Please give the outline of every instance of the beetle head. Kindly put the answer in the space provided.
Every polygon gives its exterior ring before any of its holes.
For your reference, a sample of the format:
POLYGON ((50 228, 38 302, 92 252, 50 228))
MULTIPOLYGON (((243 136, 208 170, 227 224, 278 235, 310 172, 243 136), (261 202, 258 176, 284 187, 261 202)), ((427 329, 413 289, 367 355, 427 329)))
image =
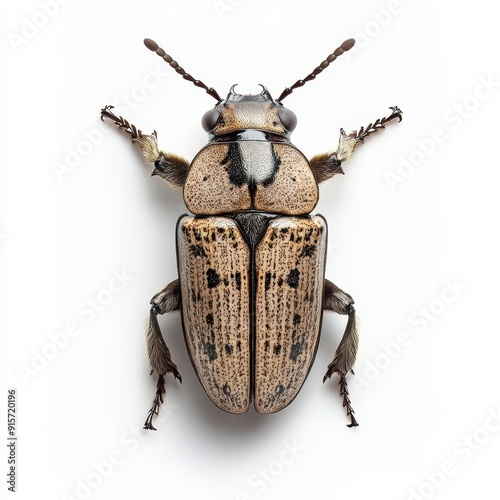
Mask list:
POLYGON ((262 91, 258 94, 241 95, 235 92, 236 85, 232 85, 226 99, 219 101, 214 108, 205 113, 202 119, 202 126, 211 138, 245 130, 258 130, 283 136, 288 138, 295 127, 297 122, 295 114, 290 110, 286 108, 278 101, 274 100, 265 86, 261 85, 262 91))

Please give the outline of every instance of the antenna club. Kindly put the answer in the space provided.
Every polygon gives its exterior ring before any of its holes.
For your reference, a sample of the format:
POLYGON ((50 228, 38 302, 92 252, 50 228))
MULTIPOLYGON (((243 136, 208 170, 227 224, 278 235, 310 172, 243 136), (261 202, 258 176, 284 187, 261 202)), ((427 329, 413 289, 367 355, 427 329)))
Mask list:
POLYGON ((345 52, 351 49, 355 44, 355 39, 351 38, 343 42, 340 48, 345 52))
POLYGON ((159 48, 158 44, 153 40, 152 39, 146 38, 144 41, 145 46, 150 50, 154 52, 156 52, 159 48))

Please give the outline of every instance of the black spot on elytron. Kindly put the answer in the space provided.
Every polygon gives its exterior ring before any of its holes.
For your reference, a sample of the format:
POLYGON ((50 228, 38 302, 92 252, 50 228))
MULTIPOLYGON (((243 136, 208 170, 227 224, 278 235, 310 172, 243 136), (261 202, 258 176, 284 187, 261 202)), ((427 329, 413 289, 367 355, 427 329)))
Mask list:
POLYGON ((203 246, 198 244, 199 245, 191 245, 189 248, 190 251, 193 256, 198 257, 207 257, 207 256, 204 250, 203 246))
POLYGON ((197 300, 197 298, 196 293, 194 289, 191 289, 191 298, 192 302, 196 302, 197 300))
POLYGON ((225 228, 221 227, 218 227, 217 230, 218 234, 219 232, 220 234, 225 232, 225 228))
POLYGON ((224 285, 227 286, 229 285, 229 280, 226 278, 224 278, 223 281, 224 285))
POLYGON ((300 271, 296 268, 292 270, 291 270, 289 274, 286 279, 287 284, 292 288, 296 289, 298 287, 300 271))
POLYGON ((235 274, 236 288, 238 290, 242 289, 241 288, 241 274, 240 272, 236 272, 235 274))
POLYGON ((209 176, 204 176, 203 179, 204 183, 205 182, 208 180, 209 176))
POLYGON ((280 345, 282 344, 275 344, 273 347, 273 354, 275 355, 279 355, 281 351, 282 346, 280 345))
POLYGON ((231 391, 231 390, 230 386, 226 383, 224 384, 222 389, 224 394, 226 395, 230 395, 231 391))
POLYGON ((281 278, 279 278, 277 282, 277 284, 280 288, 283 284, 283 279, 281 278))
POLYGON ((270 348, 270 344, 269 340, 266 340, 264 343, 264 348, 265 352, 268 352, 270 348))
POLYGON ((266 291, 269 290, 272 276, 271 273, 272 272, 266 272, 265 277, 265 289, 266 291))
POLYGON ((277 237, 277 231, 274 229, 273 229, 270 236, 270 240, 272 241, 276 239, 277 237))
POLYGON ((213 314, 212 313, 208 313, 206 317, 206 321, 207 325, 212 326, 213 326, 214 322, 213 314))
POLYGON ((206 273, 207 275, 207 280, 208 288, 210 289, 215 287, 220 284, 221 280, 218 274, 215 270, 210 268, 211 269, 208 269, 206 273))
POLYGON ((296 362, 298 357, 302 352, 303 349, 302 346, 301 342, 295 342, 297 343, 293 344, 291 350, 289 358, 294 362, 296 362))
POLYGON ((216 348, 215 350, 215 345, 207 341, 204 345, 204 352, 208 357, 210 362, 214 361, 217 357, 216 348))
POLYGON ((212 232, 211 235, 211 240, 214 241, 216 240, 216 236, 215 232, 212 232))
POLYGON ((225 351, 228 356, 230 356, 233 352, 233 346, 229 344, 225 344, 225 351))
POLYGON ((236 343, 236 347, 237 351, 241 351, 241 341, 238 340, 236 343))
POLYGON ((289 229, 287 228, 282 228, 281 231, 282 234, 287 234, 289 231, 289 229))
POLYGON ((299 256, 300 257, 310 257, 314 254, 316 247, 316 245, 305 245, 302 250, 299 256))
POLYGON ((292 232, 291 231, 290 237, 290 241, 294 241, 295 237, 294 233, 292 232))
POLYGON ((275 387, 275 393, 278 395, 282 394, 285 389, 286 388, 282 385, 280 384, 275 387))
POLYGON ((221 160, 221 165, 227 165, 225 170, 228 174, 230 183, 237 186, 241 186, 247 182, 248 180, 247 176, 243 167, 243 163, 240 151, 239 144, 235 142, 229 143, 228 151, 227 155, 221 160))
POLYGON ((301 318, 302 317, 298 314, 294 314, 293 321, 293 325, 295 326, 299 324, 300 324, 301 318))

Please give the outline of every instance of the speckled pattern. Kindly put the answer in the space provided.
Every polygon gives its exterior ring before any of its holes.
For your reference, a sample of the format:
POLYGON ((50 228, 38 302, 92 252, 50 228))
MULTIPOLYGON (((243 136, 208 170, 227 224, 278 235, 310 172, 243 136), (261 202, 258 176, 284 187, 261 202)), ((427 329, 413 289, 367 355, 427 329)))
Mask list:
POLYGON ((230 180, 226 165, 222 163, 228 152, 229 144, 215 144, 204 147, 193 160, 184 187, 184 200, 187 207, 192 213, 209 215, 214 214, 229 213, 242 210, 251 209, 251 199, 247 184, 237 185, 230 180))
POLYGON ((223 109, 223 116, 213 131, 215 134, 220 135, 237 130, 252 129, 264 130, 280 134, 284 133, 285 129, 282 124, 278 114, 279 108, 274 103, 252 102, 240 102, 234 103, 226 103, 223 109))
POLYGON ((290 144, 272 143, 265 141, 241 141, 207 145, 195 158, 189 170, 184 188, 184 200, 189 210, 195 214, 212 215, 241 211, 251 209, 266 212, 288 215, 305 215, 313 210, 318 200, 318 188, 316 180, 304 155, 290 144))
POLYGON ((254 402, 257 412, 272 413, 281 410, 293 400, 304 383, 315 356, 319 339, 323 310, 324 274, 327 234, 325 221, 320 215, 309 218, 279 217, 271 222, 257 248, 255 257, 256 279, 256 293, 255 316, 256 320, 255 365, 255 391, 254 402))
POLYGON ((286 215, 296 215, 309 214, 317 204, 319 195, 318 188, 315 178, 304 155, 294 147, 288 144, 273 144, 274 151, 280 161, 280 165, 272 183, 267 184, 263 183, 257 185, 254 203, 257 210, 286 215))
POLYGON ((249 289, 250 251, 233 219, 222 217, 211 217, 199 219, 184 215, 179 221, 177 229, 178 262, 181 291, 182 315, 184 334, 193 365, 206 392, 215 405, 230 413, 242 413, 248 410, 250 399, 250 307, 249 289))

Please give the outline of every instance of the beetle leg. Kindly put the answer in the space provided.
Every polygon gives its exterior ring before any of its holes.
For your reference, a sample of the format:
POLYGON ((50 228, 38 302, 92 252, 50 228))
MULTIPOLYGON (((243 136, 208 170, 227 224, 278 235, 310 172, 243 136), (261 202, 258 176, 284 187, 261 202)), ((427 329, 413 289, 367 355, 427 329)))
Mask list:
POLYGON ((353 372, 353 368, 356 356, 358 345, 358 334, 354 306, 353 308, 354 301, 351 296, 343 291, 331 282, 325 279, 325 286, 324 309, 348 316, 348 319, 345 331, 336 352, 333 360, 329 365, 326 373, 323 379, 323 383, 335 373, 339 375, 340 394, 343 398, 343 405, 346 409, 347 415, 352 420, 348 427, 358 426, 349 397, 346 376, 349 371, 353 372))
POLYGON ((151 374, 155 373, 158 374, 158 379, 156 393, 153 403, 144 425, 144 429, 157 430, 152 426, 152 421, 155 415, 158 415, 159 408, 163 401, 163 396, 165 393, 165 375, 170 372, 182 383, 182 379, 175 364, 172 360, 170 352, 162 336, 156 315, 176 311, 180 309, 180 294, 179 279, 172 282, 152 298, 151 302, 150 319, 146 334, 148 356, 151 369, 151 374))
POLYGON ((143 157, 147 162, 154 163, 154 168, 151 175, 159 175, 174 187, 183 187, 186 178, 189 166, 189 162, 182 157, 175 154, 160 150, 157 144, 157 136, 156 131, 149 135, 144 133, 134 125, 130 123, 121 116, 117 116, 112 112, 113 106, 105 106, 101 111, 101 119, 106 118, 111 120, 122 130, 130 136, 132 142, 136 143, 140 146, 143 157))
POLYGON ((347 135, 343 128, 340 132, 339 144, 336 150, 332 150, 325 153, 314 156, 310 161, 310 165, 313 172, 318 183, 322 182, 332 177, 336 174, 344 174, 341 164, 352 156, 356 148, 359 144, 364 143, 365 138, 379 130, 384 128, 387 124, 396 119, 400 122, 402 119, 402 111, 396 106, 390 108, 392 111, 391 115, 377 120, 366 127, 361 127, 358 131, 354 131, 347 135))

